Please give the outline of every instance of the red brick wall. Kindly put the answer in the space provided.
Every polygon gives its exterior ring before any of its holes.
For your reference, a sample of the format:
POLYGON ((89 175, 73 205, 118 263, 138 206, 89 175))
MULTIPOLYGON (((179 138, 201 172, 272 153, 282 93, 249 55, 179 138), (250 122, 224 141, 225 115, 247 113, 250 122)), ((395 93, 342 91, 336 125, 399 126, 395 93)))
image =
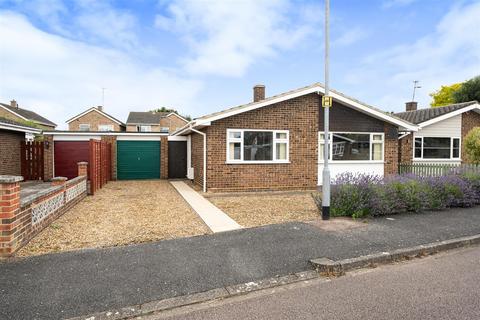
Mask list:
MULTIPOLYGON (((261 190, 262 189, 293 189, 316 188, 317 184, 317 164, 318 106, 319 98, 317 94, 311 94, 216 121, 205 130, 207 134, 207 150, 208 154, 207 167, 207 187, 209 191, 261 190), (226 164, 226 129, 256 129, 289 130, 289 137, 290 141, 289 152, 290 163, 284 164, 226 164)), ((194 140, 199 138, 192 138, 192 149, 194 144, 194 140)), ((196 163, 193 156, 192 151, 192 163, 196 163)))
POLYGON ((385 130, 384 153, 384 175, 389 175, 398 174, 398 132, 397 128, 389 124, 385 124, 385 130))
POLYGON ((90 124, 90 131, 99 131, 99 125, 113 125, 113 131, 125 131, 125 127, 121 126, 116 122, 101 114, 93 110, 88 113, 77 119, 69 123, 69 131, 80 131, 80 124, 90 124))
POLYGON ((46 182, 54 177, 54 145, 53 136, 51 135, 44 135, 44 178, 46 182), (48 147, 47 149, 47 145, 48 143, 48 147))
POLYGON ((25 133, 8 131, 4 130, 0 130, 0 175, 21 175, 21 169, 20 146, 20 142, 24 140, 25 133))
POLYGON ((464 163, 468 163, 468 157, 465 150, 463 141, 464 141, 465 136, 467 135, 469 131, 476 127, 480 127, 480 114, 477 113, 472 111, 470 111, 462 114, 462 129, 461 131, 462 135, 461 152, 462 162, 464 163))
POLYGON ((203 187, 203 136, 197 133, 193 133, 191 137, 191 162, 194 169, 194 183, 198 185, 203 187))
POLYGON ((161 138, 161 142, 160 161, 161 159, 160 168, 160 178, 163 179, 168 179, 168 137, 166 136, 162 136, 161 138))
POLYGON ((398 158, 400 163, 410 164, 412 163, 413 151, 413 132, 405 137, 399 140, 398 149, 398 158))

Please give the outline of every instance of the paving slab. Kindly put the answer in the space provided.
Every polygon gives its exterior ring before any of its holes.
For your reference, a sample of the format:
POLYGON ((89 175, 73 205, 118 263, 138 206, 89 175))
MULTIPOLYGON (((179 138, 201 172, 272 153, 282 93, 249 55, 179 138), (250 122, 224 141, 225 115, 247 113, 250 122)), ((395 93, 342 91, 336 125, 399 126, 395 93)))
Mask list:
POLYGON ((394 216, 394 221, 381 218, 371 220, 362 227, 337 230, 324 230, 312 224, 300 223, 290 223, 218 233, 210 235, 170 240, 113 248, 77 251, 58 254, 52 254, 0 263, 0 319, 62 319, 189 294, 202 292, 268 278, 292 274, 313 269, 308 260, 320 257, 326 257, 334 261, 466 236, 480 234, 480 208, 470 208, 426 213, 394 216))
POLYGON ((225 213, 206 199, 183 181, 172 181, 170 182, 173 186, 193 209, 210 229, 214 232, 221 232, 241 229, 242 227, 225 213))

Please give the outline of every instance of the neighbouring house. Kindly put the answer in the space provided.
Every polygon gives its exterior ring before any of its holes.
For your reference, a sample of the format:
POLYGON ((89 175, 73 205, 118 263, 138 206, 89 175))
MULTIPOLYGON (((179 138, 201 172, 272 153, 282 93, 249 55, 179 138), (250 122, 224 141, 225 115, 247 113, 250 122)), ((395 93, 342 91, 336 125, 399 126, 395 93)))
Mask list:
POLYGON ((126 123, 128 132, 156 132, 171 133, 184 126, 189 121, 174 112, 160 112, 150 111, 148 112, 130 112, 126 123))
POLYGON ((465 150, 463 146, 463 140, 469 131, 475 127, 480 127, 480 104, 475 101, 449 105, 441 107, 417 109, 417 102, 410 102, 406 104, 406 111, 401 113, 396 114, 397 117, 418 125, 419 129, 417 132, 404 132, 399 135, 399 162, 408 164, 415 163, 428 163, 459 164, 467 161, 465 150))
POLYGON ((90 108, 83 112, 73 117, 66 121, 69 131, 111 131, 120 132, 125 131, 126 127, 124 123, 108 114, 104 111, 102 106, 98 106, 90 108))
MULTIPOLYGON (((207 191, 268 190, 295 189, 314 189, 322 183, 324 137, 323 130, 323 110, 321 106, 321 99, 324 92, 323 84, 315 84, 267 98, 265 96, 265 85, 254 86, 253 102, 195 119, 172 134, 178 137, 187 136, 187 155, 188 177, 207 191)), ((330 166, 332 178, 343 172, 366 173, 385 175, 398 173, 398 132, 417 132, 416 125, 351 98, 337 91, 330 91, 334 102, 330 112, 330 166)))
POLYGON ((23 123, 28 126, 32 126, 33 125, 43 130, 52 130, 56 128, 56 124, 51 121, 32 111, 22 108, 20 108, 18 103, 14 99, 8 104, 0 103, 0 117, 14 121, 18 123, 23 123))
POLYGON ((18 122, 8 119, 0 117, 0 175, 21 175, 21 142, 26 140, 26 135, 41 134, 41 129, 28 126, 24 123, 18 122))

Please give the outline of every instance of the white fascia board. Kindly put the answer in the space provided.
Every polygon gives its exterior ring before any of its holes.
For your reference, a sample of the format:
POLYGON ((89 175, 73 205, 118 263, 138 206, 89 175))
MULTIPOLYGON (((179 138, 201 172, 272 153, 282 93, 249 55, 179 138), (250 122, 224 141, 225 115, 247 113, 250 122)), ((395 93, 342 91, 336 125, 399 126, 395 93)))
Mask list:
POLYGON ((95 111, 101 115, 106 117, 111 120, 120 125, 125 125, 125 124, 113 118, 107 114, 99 110, 95 107, 93 107, 76 116, 66 121, 67 124, 89 113, 93 111, 95 111))
MULTIPOLYGON (((206 126, 210 125, 214 121, 242 113, 254 110, 259 108, 295 98, 315 92, 324 94, 324 88, 320 86, 315 86, 306 89, 263 102, 240 108, 204 119, 198 121, 195 125, 196 128, 201 125, 206 126)), ((374 117, 396 125, 410 131, 418 131, 418 126, 410 123, 390 116, 382 112, 338 94, 334 92, 330 92, 330 95, 336 100, 340 101, 356 110, 370 115, 374 117)))
POLYGON ((5 106, 0 105, 0 107, 16 116, 26 121, 30 121, 30 120, 24 117, 17 113, 16 113, 8 108, 4 107, 5 106))
POLYGON ((121 132, 107 131, 103 132, 95 131, 75 132, 71 132, 63 131, 65 132, 49 131, 42 132, 46 135, 63 136, 87 136, 91 135, 100 136, 168 136, 168 133, 152 132, 145 133, 135 132, 121 132))
POLYGON ((5 130, 22 132, 26 133, 39 134, 42 132, 41 129, 37 129, 28 127, 26 127, 12 124, 4 123, 0 123, 0 129, 5 129, 5 130))
POLYGON ((476 111, 480 113, 480 105, 478 104, 473 104, 473 105, 462 108, 457 110, 432 119, 419 124, 419 128, 421 129, 428 126, 445 120, 450 118, 461 114, 465 112, 471 111, 476 109, 476 111))
POLYGON ((187 141, 187 136, 168 136, 168 141, 187 141))

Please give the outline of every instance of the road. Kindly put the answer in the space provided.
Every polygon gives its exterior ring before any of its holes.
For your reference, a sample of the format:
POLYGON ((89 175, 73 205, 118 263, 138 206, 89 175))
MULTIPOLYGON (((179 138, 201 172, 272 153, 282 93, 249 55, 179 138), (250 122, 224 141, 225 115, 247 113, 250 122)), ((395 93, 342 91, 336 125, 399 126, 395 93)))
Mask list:
POLYGON ((480 271, 478 267, 480 263, 480 246, 451 252, 398 264, 354 272, 343 277, 330 280, 322 279, 294 284, 279 288, 253 293, 243 296, 196 306, 187 307, 148 317, 142 317, 143 320, 176 319, 291 319, 403 319, 480 319, 480 271))

